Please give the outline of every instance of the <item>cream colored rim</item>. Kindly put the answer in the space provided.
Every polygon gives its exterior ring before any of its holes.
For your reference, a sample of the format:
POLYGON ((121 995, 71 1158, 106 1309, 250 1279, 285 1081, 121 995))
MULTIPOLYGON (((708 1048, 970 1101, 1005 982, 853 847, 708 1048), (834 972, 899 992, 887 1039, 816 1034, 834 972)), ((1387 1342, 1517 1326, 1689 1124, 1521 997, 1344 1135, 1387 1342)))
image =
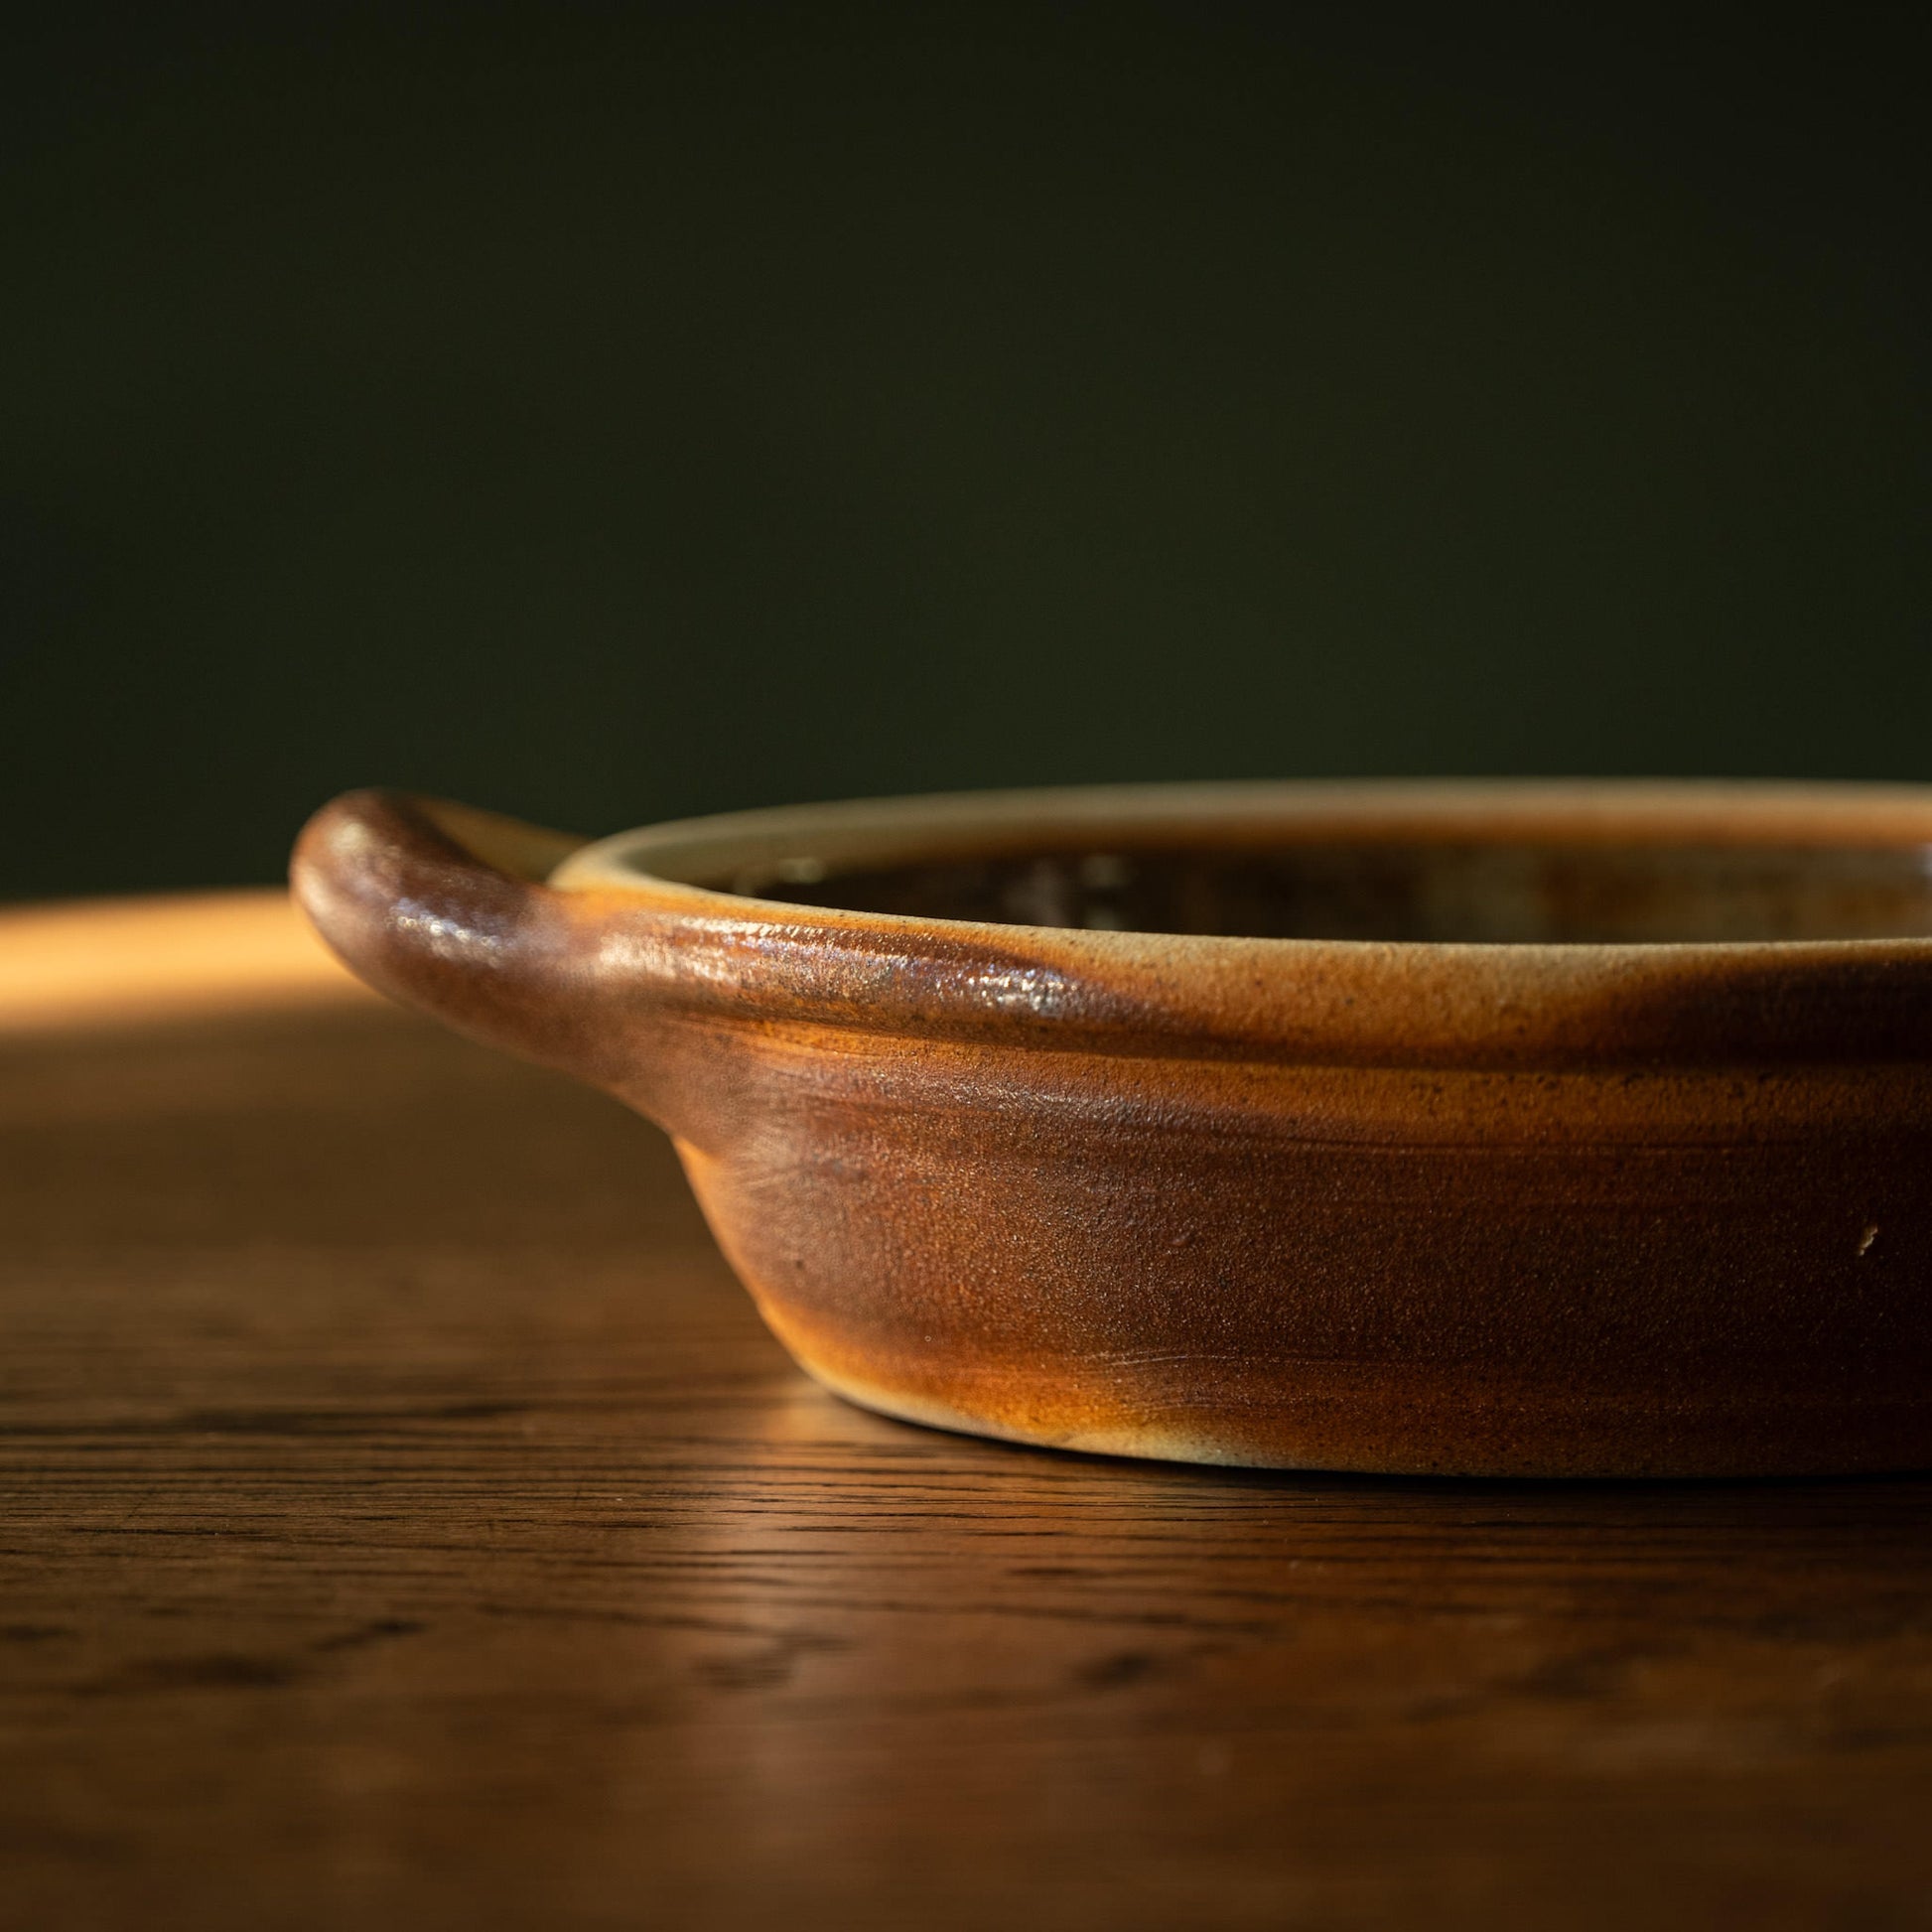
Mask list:
POLYGON ((1918 786, 1699 781, 1279 782, 1063 788, 897 797, 778 808, 675 821, 620 833, 578 849, 550 874, 550 884, 564 891, 625 891, 662 883, 754 900, 773 888, 815 883, 842 870, 944 859, 1060 842, 1196 843, 1206 834, 1230 846, 1336 838, 1508 844, 1528 836, 1559 843, 1813 848, 1921 847, 1932 873, 1932 788, 1918 786))

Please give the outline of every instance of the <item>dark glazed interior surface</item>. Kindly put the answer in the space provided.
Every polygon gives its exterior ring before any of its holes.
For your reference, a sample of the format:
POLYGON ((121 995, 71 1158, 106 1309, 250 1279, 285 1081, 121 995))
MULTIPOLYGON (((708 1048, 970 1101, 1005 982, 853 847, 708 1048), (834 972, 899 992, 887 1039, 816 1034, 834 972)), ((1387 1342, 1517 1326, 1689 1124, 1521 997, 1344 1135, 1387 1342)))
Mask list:
POLYGON ((1840 939, 1932 935, 1932 846, 1844 848, 1358 842, 1238 849, 1208 846, 1029 850, 840 872, 807 883, 794 861, 780 878, 741 878, 738 890, 788 902, 866 911, 1066 928, 1266 937, 1491 943, 1640 943, 1840 939))

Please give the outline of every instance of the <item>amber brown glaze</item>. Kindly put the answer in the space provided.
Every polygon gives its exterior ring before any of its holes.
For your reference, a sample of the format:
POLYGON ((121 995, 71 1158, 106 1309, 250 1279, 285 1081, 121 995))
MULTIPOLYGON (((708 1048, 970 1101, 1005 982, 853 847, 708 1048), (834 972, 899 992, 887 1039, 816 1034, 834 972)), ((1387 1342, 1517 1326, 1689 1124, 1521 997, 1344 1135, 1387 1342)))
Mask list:
POLYGON ((324 934, 358 974, 471 1034, 592 1078, 668 1127, 720 1242, 777 1334, 814 1376, 872 1408, 948 1427, 1088 1450, 1287 1466, 1494 1474, 1781 1473, 1932 1463, 1932 938, 1925 862, 1932 793, 1822 787, 1272 787, 1054 793, 884 803, 695 821, 586 846, 444 803, 359 792, 324 809, 297 849, 295 886, 324 934), (1113 929, 1123 908, 1175 925, 1221 905, 1283 938, 1113 929), (945 907, 1010 909, 1016 891, 1037 923, 944 916, 945 907))

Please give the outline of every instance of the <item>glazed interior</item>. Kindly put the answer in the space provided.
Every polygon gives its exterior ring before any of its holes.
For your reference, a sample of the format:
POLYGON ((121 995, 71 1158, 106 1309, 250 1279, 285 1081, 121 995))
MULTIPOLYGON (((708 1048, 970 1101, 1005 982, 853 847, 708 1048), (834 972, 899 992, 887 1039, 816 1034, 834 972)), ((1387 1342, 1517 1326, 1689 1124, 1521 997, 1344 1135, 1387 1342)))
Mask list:
POLYGON ((759 896, 784 901, 865 911, 1054 927, 1263 937, 1484 943, 1633 943, 1790 940, 1932 935, 1932 877, 1922 850, 1839 851, 1371 844, 1300 845, 1275 851, 1106 848, 1031 851, 832 873, 813 884, 773 880, 759 896))
POLYGON ((1393 942, 1558 944, 1764 942, 1932 936, 1932 795, 1897 788, 1639 785, 1277 786, 1068 791, 882 801, 746 814, 625 834, 580 852, 555 877, 565 888, 621 884, 641 875, 771 901, 876 914, 1104 931, 1393 942))

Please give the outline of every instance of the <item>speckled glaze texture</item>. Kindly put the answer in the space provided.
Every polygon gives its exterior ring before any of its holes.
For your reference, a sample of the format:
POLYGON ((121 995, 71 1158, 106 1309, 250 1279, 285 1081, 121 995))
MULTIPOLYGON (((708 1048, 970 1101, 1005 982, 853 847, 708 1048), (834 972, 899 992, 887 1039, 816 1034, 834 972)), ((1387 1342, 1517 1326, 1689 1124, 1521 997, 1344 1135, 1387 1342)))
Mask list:
MULTIPOLYGON (((306 828, 294 861, 295 889, 327 939, 370 983, 462 1030, 593 1080, 669 1129, 719 1241, 777 1336, 811 1374, 861 1404, 924 1423, 1076 1449, 1288 1467, 1552 1476, 1854 1471, 1932 1464, 1932 937, 1922 884, 1932 793, 1848 787, 1257 787, 1137 789, 879 803, 694 821, 588 846, 456 805, 369 791, 336 800, 306 828), (1435 901, 1528 840, 1560 853, 1510 918, 1541 917, 1594 852, 1775 853, 1883 877, 1855 917, 1903 936, 1517 944, 1129 931, 839 908, 841 877, 891 876, 871 893, 916 897, 932 866, 1038 891, 1047 852, 1104 884, 1129 851, 1184 898, 1191 851, 1326 850, 1387 853, 1442 852, 1435 901)), ((1697 868, 1689 883, 1617 888, 1611 922, 1701 918, 1697 868)))

